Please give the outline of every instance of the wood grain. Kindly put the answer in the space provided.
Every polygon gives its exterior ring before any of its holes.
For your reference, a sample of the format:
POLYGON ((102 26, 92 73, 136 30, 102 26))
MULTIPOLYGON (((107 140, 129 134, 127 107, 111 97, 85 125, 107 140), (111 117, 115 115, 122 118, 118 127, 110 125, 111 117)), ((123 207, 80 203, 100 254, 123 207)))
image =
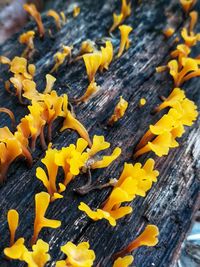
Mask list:
MULTIPOLYGON (((94 208, 99 207, 108 195, 109 190, 95 191, 83 197, 74 194, 73 189, 85 183, 87 178, 83 175, 72 182, 65 193, 64 198, 53 203, 49 209, 47 217, 62 220, 62 227, 56 230, 42 230, 40 237, 50 243, 52 259, 47 266, 55 266, 55 261, 63 257, 59 247, 70 240, 76 243, 85 240, 89 241, 97 256, 95 266, 101 262, 101 267, 111 267, 110 255, 129 243, 144 227, 148 223, 156 224, 160 230, 159 244, 153 248, 142 248, 137 251, 134 264, 139 267, 166 267, 173 266, 174 261, 177 257, 177 251, 191 224, 192 218, 199 201, 199 174, 200 146, 199 139, 200 133, 199 119, 192 127, 187 129, 180 141, 180 148, 172 149, 167 157, 159 158, 150 153, 137 160, 143 163, 148 157, 153 157, 156 161, 156 166, 160 173, 158 181, 149 192, 146 198, 138 198, 130 205, 135 209, 132 214, 119 221, 117 227, 113 228, 105 221, 93 222, 77 209, 80 200, 88 203, 94 208)), ((155 74, 155 67, 166 63, 169 57, 169 52, 173 48, 172 39, 166 40, 162 34, 162 30, 171 22, 176 29, 176 35, 187 21, 184 16, 177 1, 154 0, 150 1, 146 0, 139 5, 133 0, 133 15, 125 22, 134 28, 130 49, 119 59, 115 59, 107 72, 97 75, 97 81, 101 86, 100 92, 87 103, 74 106, 77 117, 87 128, 91 136, 95 134, 102 135, 112 144, 112 148, 120 146, 123 150, 121 157, 112 164, 109 168, 92 172, 93 181, 99 180, 105 182, 112 177, 118 177, 123 167, 124 162, 133 162, 132 157, 133 149, 150 124, 158 120, 158 115, 152 116, 151 111, 160 101, 158 95, 168 95, 173 86, 170 77, 166 74, 155 74), (107 122, 121 94, 129 103, 129 107, 124 118, 113 127, 106 127, 107 122), (146 106, 140 109, 138 104, 141 97, 147 98, 146 106)), ((66 1, 58 0, 51 3, 59 10, 66 10, 69 22, 57 33, 53 22, 43 14, 45 27, 53 29, 54 39, 46 35, 45 40, 36 39, 37 52, 32 59, 37 68, 36 80, 40 91, 44 89, 45 74, 49 72, 53 65, 53 55, 63 44, 68 45, 73 44, 76 52, 80 46, 81 42, 86 39, 98 40, 107 35, 109 27, 112 23, 112 13, 119 9, 119 1, 106 0, 96 1, 91 0, 83 1, 76 1, 81 7, 81 14, 74 20, 70 15, 73 0, 66 6, 66 1)), ((20 214, 20 224, 17 236, 24 236, 28 243, 32 235, 34 215, 34 195, 44 189, 40 182, 35 177, 35 170, 44 154, 39 146, 34 155, 34 164, 32 170, 28 170, 24 161, 14 163, 9 171, 8 180, 0 189, 0 236, 1 266, 25 266, 20 262, 10 262, 4 259, 2 250, 8 245, 9 235, 7 227, 6 216, 8 209, 15 208, 20 214)), ((55 75, 57 79, 55 88, 59 94, 67 93, 70 99, 78 97, 83 94, 87 86, 87 80, 85 68, 81 61, 68 65, 63 65, 55 75)), ((26 107, 20 106, 16 99, 5 92, 2 79, 0 82, 0 106, 11 108, 14 112, 18 122, 27 112, 26 107)), ((53 141, 54 146, 59 148, 75 141, 78 135, 71 131, 59 132, 61 120, 54 124, 53 141)), ((11 58, 16 55, 20 55, 23 49, 17 42, 18 33, 12 38, 0 47, 0 54, 11 58)), ((197 77, 183 86, 187 96, 199 106, 200 102, 200 96, 199 91, 200 81, 197 77)), ((0 78, 5 80, 8 75, 6 66, 0 66, 0 78)), ((112 41, 117 49, 119 43, 119 33, 115 32, 112 41)), ((1 114, 0 126, 9 125, 6 115, 1 114)), ((31 29, 36 26, 31 21, 24 30, 31 29)))

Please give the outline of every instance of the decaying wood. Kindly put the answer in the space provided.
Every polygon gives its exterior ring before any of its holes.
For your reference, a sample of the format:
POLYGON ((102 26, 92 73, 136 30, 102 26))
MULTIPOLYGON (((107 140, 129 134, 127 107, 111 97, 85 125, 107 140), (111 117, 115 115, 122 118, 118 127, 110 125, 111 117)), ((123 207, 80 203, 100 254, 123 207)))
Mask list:
MULTIPOLYGON (((108 195, 109 189, 101 191, 95 191, 85 196, 78 196, 72 190, 86 183, 87 177, 83 175, 77 178, 67 189, 63 199, 58 200, 49 207, 47 216, 61 220, 62 224, 61 228, 41 231, 40 237, 50 243, 52 259, 47 266, 55 266, 55 261, 63 257, 59 247, 70 240, 76 243, 88 239, 97 256, 95 265, 101 262, 100 266, 111 266, 109 256, 130 242, 144 227, 148 223, 156 224, 160 230, 159 244, 152 248, 142 248, 137 251, 134 264, 139 267, 166 267, 173 266, 177 251, 190 226, 194 212, 199 202, 199 175, 200 145, 199 141, 200 129, 198 120, 191 128, 187 128, 186 132, 180 142, 180 147, 171 150, 168 156, 159 158, 150 153, 138 159, 141 163, 151 156, 156 160, 156 168, 161 172, 158 180, 145 198, 137 198, 131 205, 135 212, 120 221, 114 229, 105 221, 93 222, 77 209, 79 202, 84 201, 94 208, 99 207, 108 195)), ((152 110, 160 101, 158 95, 167 96, 173 86, 170 77, 166 74, 155 74, 155 66, 166 64, 170 52, 173 46, 173 38, 166 40, 162 34, 162 30, 171 22, 176 29, 175 37, 183 25, 187 22, 177 1, 153 0, 143 0, 139 5, 137 0, 133 2, 133 14, 125 23, 133 26, 132 41, 130 49, 119 59, 115 59, 107 72, 97 75, 97 81, 101 86, 99 93, 87 103, 73 106, 77 117, 87 128, 91 136, 95 134, 104 135, 106 140, 110 141, 113 147, 120 146, 123 150, 121 157, 112 164, 109 168, 92 172, 92 180, 106 182, 111 178, 118 177, 123 167, 124 161, 133 162, 132 155, 134 147, 147 129, 149 124, 154 122, 158 119, 158 115, 151 115, 152 110), (105 126, 121 94, 130 103, 125 117, 113 127, 105 126), (147 98, 147 103, 143 108, 139 108, 138 104, 141 97, 147 98)), ((53 67, 53 56, 63 45, 73 45, 77 52, 82 40, 91 39, 97 41, 103 37, 108 36, 108 30, 112 22, 112 13, 118 9, 119 1, 106 0, 96 1, 92 0, 82 1, 76 1, 81 7, 81 14, 74 20, 70 14, 74 1, 70 1, 67 7, 65 0, 53 1, 54 8, 66 11, 68 22, 58 33, 53 21, 43 15, 45 29, 52 28, 53 38, 46 34, 44 40, 36 39, 36 52, 32 59, 37 68, 36 80, 39 88, 43 90, 45 86, 45 76, 53 67)), ((34 195, 44 189, 40 182, 35 178, 35 171, 45 153, 38 147, 35 152, 33 169, 29 170, 23 161, 15 162, 10 169, 6 183, 0 189, 0 236, 1 266, 24 266, 22 262, 9 261, 4 258, 3 249, 8 245, 9 235, 6 219, 7 211, 12 208, 17 209, 20 215, 20 224, 17 237, 25 236, 26 240, 30 240, 33 228, 34 210, 34 195)), ((55 88, 59 94, 67 93, 70 99, 77 98, 84 93, 87 86, 87 78, 84 63, 80 61, 67 65, 63 65, 55 75, 57 79, 55 88)), ((5 91, 3 82, 8 76, 6 66, 0 66, 0 105, 11 109, 15 113, 18 123, 27 111, 26 107, 19 105, 16 98, 11 96, 5 91)), ((71 131, 59 132, 61 122, 54 123, 53 140, 54 146, 59 148, 75 141, 78 135, 71 131)), ((0 54, 11 58, 21 53, 24 49, 17 41, 18 34, 0 47, 0 54)), ((200 78, 186 83, 183 87, 188 97, 200 105, 200 78)), ((0 123, 1 127, 9 124, 6 114, 0 114, 1 118, 0 123)), ((115 32, 112 39, 116 48, 119 44, 119 33, 115 32)), ((35 28, 35 23, 28 23, 26 30, 35 28)))

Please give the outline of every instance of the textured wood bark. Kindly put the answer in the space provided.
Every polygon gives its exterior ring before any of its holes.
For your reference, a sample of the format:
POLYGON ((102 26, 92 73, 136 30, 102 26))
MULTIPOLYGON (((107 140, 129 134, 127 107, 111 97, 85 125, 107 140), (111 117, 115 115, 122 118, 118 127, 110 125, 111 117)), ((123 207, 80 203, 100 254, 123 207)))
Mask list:
MULTIPOLYGON (((62 221, 62 227, 56 230, 43 230, 39 236, 50 244, 52 259, 47 266, 55 266, 55 261, 63 257, 59 247, 70 240, 76 243, 85 240, 89 241, 97 256, 95 266, 101 262, 101 266, 112 266, 108 256, 120 249, 135 237, 143 228, 148 223, 156 224, 160 230, 159 244, 153 248, 142 248, 137 251, 134 264, 139 267, 164 267, 173 266, 180 246, 191 224, 193 215, 199 204, 199 175, 200 145, 199 140, 200 132, 199 119, 193 127, 189 128, 181 139, 179 148, 172 149, 167 157, 159 158, 150 153, 138 159, 141 163, 151 156, 156 160, 156 168, 161 172, 158 181, 149 192, 146 198, 137 198, 131 205, 134 209, 133 213, 120 221, 114 229, 104 221, 93 222, 77 209, 78 205, 82 200, 95 208, 99 206, 108 195, 109 190, 98 191, 92 192, 84 197, 80 197, 73 193, 73 189, 83 184, 87 178, 83 175, 79 177, 68 187, 63 199, 59 200, 52 204, 46 215, 62 221)), ((122 156, 106 169, 92 172, 93 181, 107 181, 112 177, 118 177, 123 167, 124 161, 133 162, 132 155, 135 146, 150 124, 158 120, 158 115, 151 116, 150 112, 160 101, 158 95, 168 95, 173 86, 170 77, 166 74, 155 74, 155 67, 166 63, 172 46, 172 39, 166 40, 161 33, 164 28, 169 22, 173 23, 177 34, 181 27, 187 22, 177 1, 153 0, 145 0, 138 6, 137 1, 133 2, 133 15, 125 22, 133 26, 132 43, 130 49, 119 59, 115 59, 107 72, 97 75, 97 81, 101 86, 100 92, 87 103, 74 106, 77 117, 87 128, 91 136, 95 134, 103 135, 114 147, 118 145, 122 148, 122 156), (121 94, 129 103, 129 107, 125 116, 122 120, 112 127, 105 126, 121 94), (146 106, 140 109, 137 104, 142 96, 148 100, 146 106)), ((74 45, 76 52, 83 40, 87 39, 98 40, 103 37, 107 36, 108 30, 112 22, 112 13, 119 8, 118 1, 106 0, 97 1, 91 0, 84 1, 78 0, 82 13, 75 19, 69 16, 67 24, 58 32, 54 31, 53 39, 47 36, 42 40, 36 39, 37 52, 32 59, 37 68, 36 80, 39 88, 44 89, 45 74, 49 72, 54 64, 53 56, 63 45, 74 45)), ((0 236, 1 266, 25 266, 20 262, 10 262, 3 257, 3 248, 8 245, 9 236, 6 219, 7 211, 12 208, 17 209, 20 214, 20 226, 17 233, 18 237, 24 236, 26 240, 30 240, 33 228, 34 212, 34 195, 44 189, 40 182, 35 178, 35 171, 45 153, 38 147, 34 155, 34 165, 30 171, 23 161, 15 162, 9 171, 7 182, 0 188, 0 236)), ((87 80, 85 68, 81 61, 70 65, 63 65, 55 75, 57 79, 55 88, 59 94, 67 93, 70 99, 79 97, 86 90, 87 80)), ((3 82, 7 76, 6 66, 0 66, 0 101, 0 105, 9 108, 14 111, 18 122, 27 111, 26 107, 20 106, 16 99, 5 92, 3 82)), ((53 140, 54 145, 59 148, 75 141, 78 135, 71 131, 59 132, 61 122, 54 123, 53 140)), ((0 47, 0 54, 11 58, 21 53, 23 48, 17 41, 18 33, 12 38, 0 47)), ((199 87, 200 79, 196 78, 183 86, 187 96, 199 105, 200 101, 199 87)), ((53 8, 70 11, 73 1, 69 2, 67 7, 66 1, 62 0, 52 1, 53 8)), ((43 15, 44 24, 46 28, 55 28, 53 21, 43 15)), ((0 126, 10 125, 5 114, 1 114, 0 126)), ((112 40, 116 48, 119 44, 119 34, 115 33, 112 40)), ((32 29, 35 24, 29 23, 25 29, 32 29)))

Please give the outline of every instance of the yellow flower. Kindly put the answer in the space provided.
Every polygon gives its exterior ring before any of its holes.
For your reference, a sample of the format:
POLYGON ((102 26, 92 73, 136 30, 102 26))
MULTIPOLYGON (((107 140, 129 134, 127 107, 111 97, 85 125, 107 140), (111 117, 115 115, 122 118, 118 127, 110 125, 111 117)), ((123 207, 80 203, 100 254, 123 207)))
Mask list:
POLYGON ((54 10, 50 9, 47 13, 47 16, 53 17, 54 20, 56 24, 56 26, 58 30, 61 29, 61 24, 60 15, 54 10))
POLYGON ((62 52, 57 52, 54 56, 55 64, 51 71, 51 73, 55 71, 57 72, 59 67, 63 64, 66 58, 69 58, 70 60, 71 56, 71 52, 73 48, 72 46, 64 46, 63 44, 63 48, 62 52))
POLYGON ((24 51, 22 55, 22 56, 26 58, 26 57, 30 57, 30 53, 34 50, 34 43, 33 41, 35 36, 35 32, 33 31, 30 31, 26 32, 20 35, 19 40, 20 43, 26 45, 27 47, 24 51))
POLYGON ((37 25, 40 37, 43 37, 45 32, 41 17, 41 16, 36 7, 34 4, 24 4, 23 6, 25 11, 34 19, 37 25))
POLYGON ((73 17, 77 17, 80 13, 80 7, 79 6, 75 6, 73 10, 73 17))
POLYGON ((92 267, 95 259, 95 254, 93 250, 89 249, 90 247, 89 243, 87 242, 83 242, 78 244, 77 246, 71 242, 67 242, 64 246, 61 246, 61 251, 67 256, 66 260, 62 261, 58 261, 56 264, 56 267, 66 266, 75 267, 92 267))
POLYGON ((174 34, 175 30, 175 29, 171 27, 167 27, 169 28, 166 28, 163 32, 164 35, 168 38, 172 36, 174 34))
POLYGON ((61 223, 60 221, 56 220, 49 219, 45 218, 45 214, 50 202, 50 196, 49 194, 45 192, 42 192, 35 195, 35 216, 34 227, 34 231, 31 243, 34 245, 38 238, 38 236, 42 228, 47 227, 52 228, 56 228, 60 227, 61 223))
POLYGON ((102 59, 101 57, 100 71, 104 71, 102 70, 104 69, 108 70, 108 68, 113 58, 113 46, 111 41, 106 41, 105 47, 101 47, 102 59))
POLYGON ((186 13, 188 13, 196 3, 196 0, 180 0, 180 5, 181 3, 182 7, 186 13))
POLYGON ((124 49, 128 50, 127 49, 129 48, 130 44, 129 35, 132 30, 132 27, 127 25, 121 25, 123 26, 119 26, 119 28, 121 35, 121 39, 120 46, 117 57, 120 58, 123 53, 124 49))
POLYGON ((121 257, 117 258, 117 261, 116 259, 113 265, 113 267, 128 267, 132 264, 134 259, 133 256, 126 256, 122 258, 121 257))
POLYGON ((59 198, 63 198, 63 197, 60 193, 66 188, 61 184, 58 185, 61 187, 58 191, 57 189, 56 180, 58 172, 58 166, 55 162, 55 158, 57 153, 59 151, 50 147, 49 147, 44 158, 41 160, 44 165, 45 165, 47 170, 47 175, 43 168, 39 167, 36 170, 36 177, 40 180, 42 181, 48 192, 51 197, 51 201, 52 201, 59 198))
POLYGON ((122 0, 122 2, 121 11, 119 15, 118 15, 114 13, 113 14, 113 24, 110 29, 109 32, 110 33, 116 29, 120 24, 122 24, 125 19, 129 16, 130 16, 131 12, 131 0, 128 4, 127 1, 128 0, 122 0))
POLYGON ((15 241, 15 234, 18 227, 19 221, 19 215, 17 211, 15 210, 9 210, 7 215, 7 219, 10 233, 10 247, 13 246, 13 245, 15 241))
POLYGON ((157 237, 159 234, 159 229, 154 225, 147 225, 144 231, 134 240, 127 246, 119 252, 114 255, 114 258, 123 257, 127 254, 132 252, 134 250, 142 246, 150 246, 148 247, 154 246, 158 243, 158 239, 157 237))
POLYGON ((28 265, 28 267, 44 267, 46 263, 50 260, 50 255, 48 254, 49 248, 49 247, 48 243, 44 242, 43 240, 39 239, 36 244, 32 246, 32 250, 34 251, 28 251, 28 250, 24 252, 22 258, 23 256, 23 261, 25 261, 28 265))
POLYGON ((100 87, 101 86, 98 86, 96 82, 92 81, 91 81, 87 88, 85 93, 84 94, 84 95, 74 101, 77 102, 86 102, 94 95, 99 91, 100 87))
POLYGON ((125 99, 124 100, 122 96, 120 96, 120 99, 117 105, 116 106, 113 114, 109 120, 108 124, 112 125, 112 124, 116 122, 121 118, 123 117, 125 113, 127 108, 128 108, 128 103, 125 99))
POLYGON ((85 64, 88 77, 89 81, 90 82, 94 81, 95 77, 95 75, 101 64, 102 58, 102 54, 99 52, 92 52, 94 53, 89 54, 91 53, 85 54, 83 55, 83 59, 85 64))

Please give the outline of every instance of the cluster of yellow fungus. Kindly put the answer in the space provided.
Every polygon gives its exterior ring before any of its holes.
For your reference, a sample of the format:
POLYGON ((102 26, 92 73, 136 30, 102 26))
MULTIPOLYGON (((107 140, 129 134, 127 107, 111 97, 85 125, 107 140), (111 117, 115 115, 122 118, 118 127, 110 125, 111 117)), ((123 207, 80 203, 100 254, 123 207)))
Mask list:
POLYGON ((81 138, 78 139, 76 145, 71 144, 67 147, 63 147, 61 150, 53 149, 50 146, 46 152, 46 156, 42 159, 42 163, 46 166, 47 174, 43 168, 38 167, 36 171, 36 177, 42 181, 48 192, 51 197, 51 201, 64 197, 60 194, 65 190, 67 185, 69 184, 71 180, 82 172, 85 172, 89 169, 94 169, 105 168, 109 166, 112 162, 118 158, 121 153, 121 149, 116 147, 111 155, 101 156, 96 154, 110 147, 110 143, 106 142, 105 141, 103 136, 98 136, 94 135, 92 144, 91 148, 87 148, 88 146, 88 142, 81 138), (65 176, 62 182, 57 184, 58 168, 62 166, 65 176))
POLYGON ((165 99, 163 103, 155 110, 159 111, 167 107, 171 107, 168 113, 163 116, 158 122, 153 125, 150 125, 149 129, 144 135, 140 141, 136 148, 136 152, 134 156, 135 158, 141 155, 150 151, 153 151, 156 155, 160 157, 168 154, 170 148, 174 148, 180 146, 176 139, 177 138, 182 136, 185 131, 184 126, 191 126, 196 119, 198 114, 197 107, 194 102, 185 97, 184 91, 176 87, 172 92, 169 97, 165 99))
POLYGON ((24 6, 23 6, 25 11, 34 19, 37 25, 38 29, 38 30, 40 37, 43 37, 45 33, 44 27, 42 21, 41 16, 39 12, 34 4, 24 4, 24 6))
POLYGON ((59 67, 63 64, 66 58, 69 58, 70 61, 71 56, 71 52, 73 48, 71 45, 71 47, 69 46, 64 46, 63 44, 63 51, 61 52, 57 52, 54 56, 55 64, 52 70, 51 69, 51 73, 55 71, 57 72, 59 67))
POLYGON ((127 256, 125 256, 125 255, 130 253, 136 249, 142 246, 149 246, 147 247, 155 246, 158 242, 158 240, 157 236, 159 235, 159 231, 156 225, 147 225, 143 232, 134 240, 127 246, 123 249, 115 254, 114 255, 114 259, 116 259, 114 263, 113 267, 119 267, 123 266, 124 267, 130 267, 133 261, 133 257, 131 255, 127 256))
POLYGON ((34 232, 32 240, 32 251, 29 251, 25 245, 25 238, 20 238, 15 241, 15 236, 19 223, 19 213, 15 210, 9 210, 7 216, 8 224, 10 232, 10 246, 4 249, 4 254, 10 259, 18 260, 23 261, 27 263, 29 267, 44 267, 46 263, 50 260, 50 255, 48 254, 49 248, 49 244, 40 239, 38 239, 38 235, 43 227, 54 228, 58 228, 61 224, 61 222, 56 220, 48 219, 44 217, 50 201, 50 195, 44 192, 41 192, 35 196, 35 213, 34 232))
POLYGON ((118 26, 122 24, 127 17, 130 16, 131 12, 131 0, 128 4, 127 1, 128 0, 122 0, 122 2, 121 11, 119 15, 118 15, 115 13, 113 13, 113 24, 110 29, 109 32, 110 33, 114 31, 118 26))
POLYGON ((81 202, 79 206, 79 210, 84 211, 91 219, 95 221, 99 220, 104 219, 108 220, 111 225, 115 226, 117 220, 132 212, 132 208, 128 206, 121 206, 122 203, 127 202, 131 202, 137 195, 140 196, 145 197, 147 192, 152 186, 153 182, 157 182, 157 177, 160 173, 156 170, 154 170, 154 164, 155 164, 153 159, 148 159, 143 167, 139 162, 134 165, 125 163, 124 168, 109 197, 104 203, 103 209, 97 209, 97 211, 92 211, 89 206, 82 202, 81 202))
POLYGON ((114 110, 114 112, 110 119, 109 119, 108 123, 109 125, 113 125, 116 122, 121 118, 123 117, 125 113, 127 108, 128 108, 128 102, 125 100, 124 100, 122 96, 120 96, 120 100, 116 106, 114 110))
MULTIPOLYGON (((52 75, 48 74, 46 76, 46 86, 42 94, 38 92, 36 83, 33 80, 33 76, 35 72, 35 66, 31 64, 28 65, 27 60, 22 57, 16 57, 11 61, 5 57, 1 57, 1 63, 10 65, 10 71, 15 75, 10 78, 11 83, 15 89, 16 93, 15 93, 21 103, 24 103, 22 97, 32 102, 28 107, 29 114, 23 117, 17 127, 17 129, 13 135, 7 127, 1 128, 0 129, 2 133, 0 139, 1 150, 0 161, 0 177, 1 183, 6 177, 7 171, 11 163, 19 156, 24 156, 30 163, 32 159, 29 149, 29 144, 32 151, 34 151, 37 139, 40 138, 40 142, 43 149, 47 148, 44 132, 45 127, 47 127, 47 141, 50 142, 51 140, 52 124, 58 117, 62 117, 64 120, 61 130, 70 129, 77 131, 83 139, 84 137, 90 146, 91 142, 87 131, 81 123, 76 119, 68 108, 68 98, 66 94, 59 97, 53 87, 56 80, 52 75)), ((7 112, 13 121, 14 120, 12 112, 1 108, 0 112, 7 112)))
POLYGON ((21 34, 19 38, 19 42, 22 44, 26 45, 26 47, 23 53, 22 52, 22 57, 29 58, 30 58, 34 51, 34 41, 33 41, 35 36, 35 32, 33 31, 28 31, 28 32, 21 34))
POLYGON ((65 266, 74 267, 92 267, 95 259, 95 254, 93 250, 89 249, 90 246, 88 242, 83 242, 78 244, 77 246, 71 242, 67 242, 65 245, 61 246, 61 251, 67 256, 66 260, 60 260, 56 262, 56 267, 67 267, 65 266))
MULTIPOLYGON (((193 11, 189 13, 190 17, 190 23, 188 29, 184 27, 181 32, 182 39, 184 40, 184 44, 178 44, 175 50, 171 52, 171 56, 173 59, 168 62, 167 66, 163 66, 156 68, 156 72, 160 72, 164 71, 168 69, 170 74, 173 78, 175 87, 179 87, 180 86, 185 82, 195 77, 200 76, 200 67, 199 69, 200 62, 198 58, 192 58, 190 55, 192 51, 191 48, 196 45, 199 40, 200 42, 200 35, 198 32, 197 34, 193 31, 198 19, 198 13, 195 11, 193 11)), ((193 1, 182 1, 189 4, 189 2, 195 2, 193 1)))
MULTIPOLYGON (((113 58, 113 46, 111 42, 112 41, 106 41, 105 46, 106 47, 101 47, 101 51, 95 51, 91 53, 89 53, 83 54, 82 58, 83 58, 85 65, 89 82, 89 86, 88 86, 84 95, 78 99, 76 99, 76 102, 85 102, 93 95, 98 91, 100 87, 99 87, 95 81, 95 76, 98 70, 103 71, 104 69, 107 70, 113 58)), ((88 48, 91 49, 90 45, 89 47, 85 43, 84 47, 85 46, 86 51, 88 51, 88 48)))

